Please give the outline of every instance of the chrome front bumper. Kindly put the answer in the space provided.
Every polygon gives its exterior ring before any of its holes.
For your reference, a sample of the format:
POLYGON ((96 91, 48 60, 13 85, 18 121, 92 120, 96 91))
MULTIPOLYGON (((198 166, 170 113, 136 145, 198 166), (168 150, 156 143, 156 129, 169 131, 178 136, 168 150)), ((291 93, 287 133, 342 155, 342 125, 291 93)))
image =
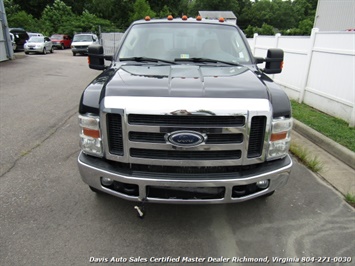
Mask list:
POLYGON ((127 173, 124 174, 115 169, 103 159, 96 158, 80 153, 78 160, 78 166, 83 181, 90 186, 101 191, 127 200, 136 201, 142 201, 143 199, 148 202, 165 203, 192 204, 199 204, 232 203, 245 201, 262 196, 282 187, 287 183, 293 163, 289 155, 284 158, 276 161, 265 163, 254 171, 249 170, 248 172, 237 177, 221 178, 208 178, 204 179, 200 178, 183 179, 179 178, 169 178, 169 174, 162 177, 161 174, 155 178, 151 176, 139 176, 127 173), (147 193, 147 187, 155 187, 171 189, 178 188, 186 188, 191 190, 201 188, 224 188, 224 196, 217 199, 193 199, 166 198, 150 197, 147 193), (106 177, 118 182, 138 186, 139 190, 138 196, 132 196, 109 189, 101 185, 101 177, 106 177), (243 197, 233 197, 232 194, 233 187, 247 185, 255 183, 262 180, 269 180, 270 183, 268 188, 243 197))

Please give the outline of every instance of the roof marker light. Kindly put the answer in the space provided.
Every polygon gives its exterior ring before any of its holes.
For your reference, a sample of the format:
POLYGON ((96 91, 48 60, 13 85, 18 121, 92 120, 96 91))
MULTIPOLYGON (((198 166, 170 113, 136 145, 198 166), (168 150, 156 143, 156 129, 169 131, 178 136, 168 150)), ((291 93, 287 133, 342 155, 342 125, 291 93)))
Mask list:
POLYGON ((169 20, 173 20, 173 16, 171 15, 170 15, 166 18, 169 20))
POLYGON ((182 15, 182 20, 187 20, 187 16, 185 14, 183 17, 182 15))
POLYGON ((197 21, 201 21, 202 19, 202 17, 201 16, 197 16, 196 19, 197 21))
POLYGON ((225 22, 225 19, 222 17, 220 17, 219 20, 219 22, 225 22))
POLYGON ((150 19, 150 16, 146 16, 145 19, 145 21, 150 21, 151 17, 150 19))

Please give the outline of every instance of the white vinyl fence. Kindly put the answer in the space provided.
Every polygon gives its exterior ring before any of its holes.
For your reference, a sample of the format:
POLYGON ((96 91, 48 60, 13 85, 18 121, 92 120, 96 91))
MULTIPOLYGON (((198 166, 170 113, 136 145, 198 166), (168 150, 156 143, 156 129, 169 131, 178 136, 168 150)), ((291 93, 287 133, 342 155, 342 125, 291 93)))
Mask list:
POLYGON ((304 103, 333 116, 341 118, 349 123, 350 126, 355 126, 355 32, 321 32, 313 28, 311 36, 306 37, 300 36, 281 36, 279 33, 274 36, 260 36, 255 33, 254 38, 248 40, 254 55, 260 57, 266 57, 268 48, 279 48, 284 50, 284 67, 282 73, 272 76, 275 82, 282 86, 290 98, 304 103))

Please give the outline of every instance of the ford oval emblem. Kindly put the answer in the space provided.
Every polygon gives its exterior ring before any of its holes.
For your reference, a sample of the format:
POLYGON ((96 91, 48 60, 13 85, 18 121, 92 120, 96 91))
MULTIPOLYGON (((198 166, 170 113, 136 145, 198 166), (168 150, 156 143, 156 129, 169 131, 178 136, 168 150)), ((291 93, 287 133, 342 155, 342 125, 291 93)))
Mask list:
POLYGON ((202 134, 198 132, 192 131, 176 131, 166 135, 166 137, 167 141, 176 146, 185 147, 193 147, 199 145, 204 142, 207 138, 205 134, 202 134))

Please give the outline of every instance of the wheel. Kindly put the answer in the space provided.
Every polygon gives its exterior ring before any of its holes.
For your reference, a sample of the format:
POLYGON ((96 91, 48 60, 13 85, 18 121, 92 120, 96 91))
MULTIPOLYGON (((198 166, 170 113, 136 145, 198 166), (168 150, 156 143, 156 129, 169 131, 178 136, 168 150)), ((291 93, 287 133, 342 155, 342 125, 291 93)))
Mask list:
POLYGON ((43 52, 44 56, 47 52, 45 47, 44 46, 42 54, 43 52))
POLYGON ((53 53, 53 47, 51 47, 50 53, 53 53))
POLYGON ((26 52, 24 53, 28 55, 29 53, 30 52, 26 52))
POLYGON ((73 56, 76 56, 76 54, 77 53, 73 52, 73 56))
POLYGON ((64 50, 65 49, 64 44, 61 44, 61 49, 64 50))

